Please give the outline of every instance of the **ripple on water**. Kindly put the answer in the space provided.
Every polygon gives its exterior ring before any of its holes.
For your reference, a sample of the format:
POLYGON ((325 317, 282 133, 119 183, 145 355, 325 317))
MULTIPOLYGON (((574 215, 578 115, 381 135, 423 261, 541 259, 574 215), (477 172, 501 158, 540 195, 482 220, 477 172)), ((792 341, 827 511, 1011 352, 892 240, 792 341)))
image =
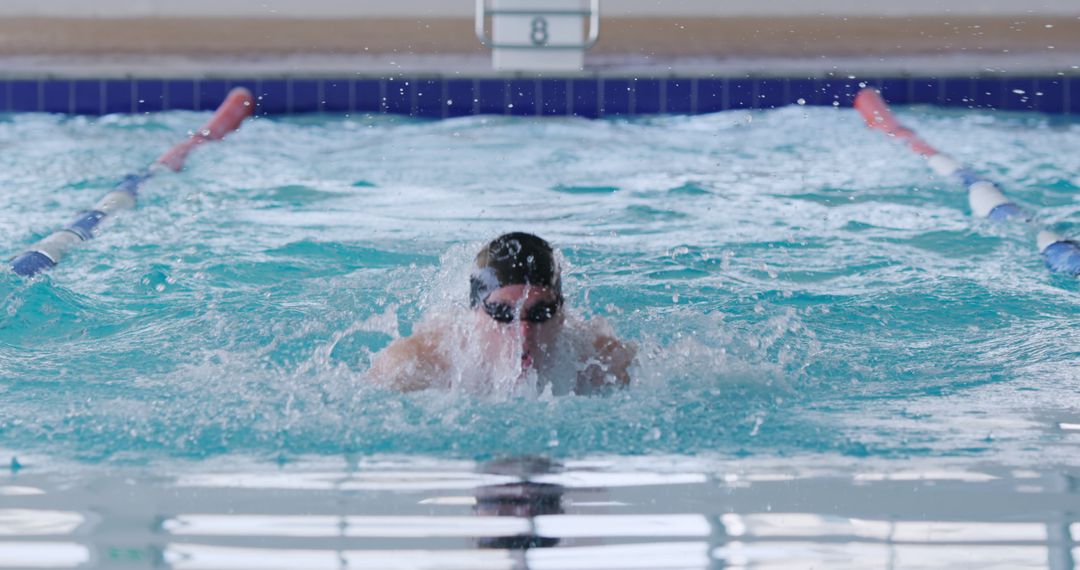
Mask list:
MULTIPOLYGON (((1030 410, 1057 408, 1071 397, 1078 376, 1077 282, 1045 274, 1027 233, 970 219, 961 189, 932 177, 918 159, 862 126, 852 111, 802 108, 763 112, 603 121, 474 117, 435 122, 379 117, 260 118, 222 144, 195 152, 186 171, 150 183, 139 210, 120 217, 51 274, 31 281, 0 276, 0 445, 99 460, 149 461, 166 455, 394 453, 470 458, 531 452, 574 458, 595 454, 833 455, 860 457, 971 457, 1023 462, 1061 455, 1030 410), (633 388, 610 397, 494 400, 442 393, 399 395, 370 388, 361 379, 372 354, 434 310, 465 303, 464 273, 478 245, 502 231, 534 230, 563 249, 568 300, 584 315, 607 317, 619 334, 641 346, 633 388), (988 439, 982 428, 955 428, 950 411, 976 403, 1009 428, 1009 437, 988 439), (861 164, 851 163, 851 145, 860 147, 861 164)), ((205 117, 179 112, 85 119, 13 114, 0 121, 3 236, 13 253, 57 226, 205 117)), ((1000 179, 1017 198, 1066 230, 1076 227, 1076 157, 1054 149, 1077 147, 1080 128, 1026 117, 901 110, 924 136, 1000 179)))

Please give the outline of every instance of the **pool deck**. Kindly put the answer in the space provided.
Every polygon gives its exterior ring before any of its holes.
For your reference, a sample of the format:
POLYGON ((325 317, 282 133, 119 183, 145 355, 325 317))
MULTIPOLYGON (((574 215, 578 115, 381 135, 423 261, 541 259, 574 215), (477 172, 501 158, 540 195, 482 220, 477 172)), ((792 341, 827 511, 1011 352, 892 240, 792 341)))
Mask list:
MULTIPOLYGON (((901 17, 841 16, 623 17, 602 19, 600 42, 587 55, 585 72, 621 75, 657 74, 772 75, 821 75, 834 72, 863 73, 977 75, 989 73, 1038 74, 1075 72, 1080 61, 1080 18, 1069 15, 1033 15, 1023 18, 1012 16, 913 16, 901 17)), ((326 76, 406 74, 491 75, 490 53, 475 39, 470 18, 351 18, 329 19, 218 18, 67 18, 11 17, 0 19, 0 77, 202 77, 247 75, 269 76, 326 76)))
POLYGON ((847 55, 806 57, 761 55, 737 57, 693 56, 654 56, 634 54, 589 54, 584 71, 541 74, 492 71, 489 53, 445 53, 352 54, 306 53, 264 55, 116 54, 42 54, 0 55, 0 78, 20 79, 197 78, 257 77, 261 78, 374 77, 402 77, 406 76, 471 77, 631 77, 700 76, 729 77, 822 77, 838 75, 877 76, 946 76, 955 77, 1080 75, 1080 53, 1076 52, 987 54, 971 53, 863 55, 847 55))
POLYGON ((0 19, 0 110, 96 114, 213 108, 230 87, 244 86, 254 91, 263 114, 310 112, 387 113, 442 118, 475 114, 603 116, 660 113, 699 113, 746 108, 763 109, 792 104, 848 106, 860 86, 878 85, 892 102, 1069 114, 1080 112, 1080 16, 1067 13, 1035 13, 1024 15, 735 15, 723 17, 690 13, 677 16, 604 17, 599 44, 586 54, 585 70, 553 73, 493 72, 490 52, 475 39, 472 19, 446 16, 306 18, 158 16, 49 17, 17 15, 0 19))

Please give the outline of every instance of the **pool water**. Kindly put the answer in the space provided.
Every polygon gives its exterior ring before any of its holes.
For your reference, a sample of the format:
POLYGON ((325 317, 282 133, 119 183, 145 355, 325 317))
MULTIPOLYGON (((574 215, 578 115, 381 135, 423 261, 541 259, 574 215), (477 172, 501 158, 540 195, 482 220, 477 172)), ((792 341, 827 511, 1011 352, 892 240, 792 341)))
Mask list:
MULTIPOLYGON (((0 462, 10 465, 0 495, 0 566, 222 568, 323 568, 687 568, 761 566, 1071 567, 1080 429, 1079 283, 1044 270, 1029 229, 971 218, 962 187, 934 177, 916 155, 865 127, 853 110, 794 106, 779 110, 605 120, 480 117, 433 121, 384 116, 256 118, 228 140, 196 149, 185 172, 149 181, 136 211, 121 215, 50 273, 32 281, 0 273, 0 462), (562 250, 568 306, 583 318, 602 318, 640 349, 631 388, 604 398, 434 392, 401 395, 370 387, 362 378, 373 353, 429 315, 465 306, 467 264, 485 240, 514 229, 535 232, 562 250)), ((93 118, 18 113, 0 118, 0 240, 14 254, 92 204, 126 173, 141 168, 206 117, 204 113, 173 112, 93 118)), ((1037 115, 901 108, 899 117, 940 148, 1002 183, 1011 197, 1066 235, 1080 235, 1080 123, 1037 115)))

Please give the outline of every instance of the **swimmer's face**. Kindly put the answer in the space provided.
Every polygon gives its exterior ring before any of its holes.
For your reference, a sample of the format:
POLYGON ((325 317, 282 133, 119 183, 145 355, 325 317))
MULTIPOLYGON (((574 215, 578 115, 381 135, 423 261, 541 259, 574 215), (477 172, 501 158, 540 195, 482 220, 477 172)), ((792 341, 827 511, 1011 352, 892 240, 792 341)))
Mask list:
POLYGON ((564 313, 558 293, 547 287, 515 284, 495 289, 476 309, 477 327, 493 354, 503 353, 506 349, 521 347, 522 368, 528 368, 547 359, 554 347, 554 341, 564 325, 564 313))

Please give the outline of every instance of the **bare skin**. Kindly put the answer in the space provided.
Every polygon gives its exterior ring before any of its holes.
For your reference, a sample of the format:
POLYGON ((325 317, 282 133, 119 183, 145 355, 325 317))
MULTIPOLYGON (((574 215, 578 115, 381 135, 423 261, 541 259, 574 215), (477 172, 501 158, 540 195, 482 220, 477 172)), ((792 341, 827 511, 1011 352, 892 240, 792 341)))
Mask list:
MULTIPOLYGON (((507 323, 497 322, 481 306, 471 311, 473 337, 481 356, 490 359, 520 357, 521 374, 533 369, 542 372, 553 366, 559 356, 556 341, 565 328, 565 310, 560 307, 551 319, 541 322, 534 322, 525 317, 537 306, 553 303, 558 295, 545 286, 509 285, 495 290, 485 299, 487 303, 508 305, 514 309, 514 321, 507 323)), ((403 391, 430 389, 436 379, 445 377, 454 364, 447 348, 453 344, 447 337, 450 331, 440 328, 426 328, 409 337, 398 339, 374 356, 368 378, 377 384, 403 391)), ((580 362, 573 391, 579 394, 593 393, 613 386, 624 387, 631 381, 628 371, 636 353, 636 347, 622 342, 609 334, 596 333, 589 344, 591 349, 579 354, 580 362)))

